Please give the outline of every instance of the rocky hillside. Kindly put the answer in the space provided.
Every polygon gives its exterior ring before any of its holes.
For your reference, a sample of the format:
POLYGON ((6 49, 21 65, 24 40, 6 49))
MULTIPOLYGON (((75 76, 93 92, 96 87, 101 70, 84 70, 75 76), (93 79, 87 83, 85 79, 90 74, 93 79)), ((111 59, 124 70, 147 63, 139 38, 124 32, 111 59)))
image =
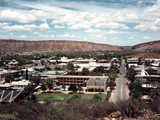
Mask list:
POLYGON ((138 54, 134 54, 126 57, 132 57, 141 58, 139 57, 146 58, 160 58, 160 54, 156 53, 136 53, 138 54))
POLYGON ((159 41, 155 41, 143 43, 133 46, 131 49, 137 51, 141 51, 154 50, 160 50, 160 39, 159 41))
POLYGON ((29 41, 11 40, 0 40, 0 52, 3 53, 8 53, 13 52, 11 53, 19 52, 17 53, 22 52, 22 53, 25 52, 37 53, 44 52, 54 52, 63 51, 61 52, 68 51, 103 51, 107 50, 111 51, 113 50, 118 51, 122 50, 122 48, 117 46, 110 45, 104 44, 99 44, 90 42, 86 42, 70 41, 59 40, 59 41, 52 40, 44 41, 29 41))

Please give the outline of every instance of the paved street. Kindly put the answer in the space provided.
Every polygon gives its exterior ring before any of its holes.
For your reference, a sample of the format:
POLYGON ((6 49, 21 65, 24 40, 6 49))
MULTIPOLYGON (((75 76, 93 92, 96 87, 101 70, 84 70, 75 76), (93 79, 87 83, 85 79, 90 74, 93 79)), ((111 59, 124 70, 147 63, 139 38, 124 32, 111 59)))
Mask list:
POLYGON ((126 85, 127 81, 126 77, 125 79, 126 71, 125 64, 125 60, 122 59, 122 62, 120 68, 120 73, 117 79, 116 80, 116 89, 112 92, 111 96, 110 101, 115 102, 126 100, 129 98, 128 92, 129 94, 128 85, 126 85))

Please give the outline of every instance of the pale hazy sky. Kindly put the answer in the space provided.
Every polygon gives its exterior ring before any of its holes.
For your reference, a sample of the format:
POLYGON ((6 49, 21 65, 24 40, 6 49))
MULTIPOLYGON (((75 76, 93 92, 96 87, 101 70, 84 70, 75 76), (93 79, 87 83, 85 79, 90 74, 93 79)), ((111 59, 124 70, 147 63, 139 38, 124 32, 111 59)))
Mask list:
POLYGON ((87 41, 117 45, 133 45, 138 43, 151 41, 160 39, 160 0, 0 0, 0 39, 7 39, 30 40, 70 40, 87 41))

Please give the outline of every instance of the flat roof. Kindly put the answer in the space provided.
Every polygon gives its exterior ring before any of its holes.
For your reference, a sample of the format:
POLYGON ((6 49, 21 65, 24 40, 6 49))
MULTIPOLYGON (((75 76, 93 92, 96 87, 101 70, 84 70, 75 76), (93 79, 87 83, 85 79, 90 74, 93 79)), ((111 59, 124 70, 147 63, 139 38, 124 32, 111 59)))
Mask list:
POLYGON ((2 70, 1 69, 0 74, 13 73, 17 72, 21 72, 23 70, 2 70))
POLYGON ((140 75, 136 75, 136 77, 148 77, 146 78, 153 77, 160 78, 160 75, 149 75, 147 76, 143 75, 145 76, 140 75))
POLYGON ((59 77, 63 77, 76 78, 108 78, 108 76, 80 76, 72 75, 74 76, 70 75, 62 75, 60 76, 56 76, 59 77))
POLYGON ((86 82, 95 82, 102 83, 106 82, 106 79, 104 78, 91 78, 86 82))
POLYGON ((9 83, 4 83, 6 84, 0 84, 0 87, 8 87, 13 86, 9 83))

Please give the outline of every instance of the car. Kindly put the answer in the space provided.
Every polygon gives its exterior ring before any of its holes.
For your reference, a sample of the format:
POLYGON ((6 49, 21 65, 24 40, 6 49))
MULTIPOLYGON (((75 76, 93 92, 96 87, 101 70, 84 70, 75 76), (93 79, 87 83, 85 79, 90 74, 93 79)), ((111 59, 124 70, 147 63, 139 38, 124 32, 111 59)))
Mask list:
POLYGON ((54 92, 61 92, 61 89, 59 88, 53 88, 54 92))

